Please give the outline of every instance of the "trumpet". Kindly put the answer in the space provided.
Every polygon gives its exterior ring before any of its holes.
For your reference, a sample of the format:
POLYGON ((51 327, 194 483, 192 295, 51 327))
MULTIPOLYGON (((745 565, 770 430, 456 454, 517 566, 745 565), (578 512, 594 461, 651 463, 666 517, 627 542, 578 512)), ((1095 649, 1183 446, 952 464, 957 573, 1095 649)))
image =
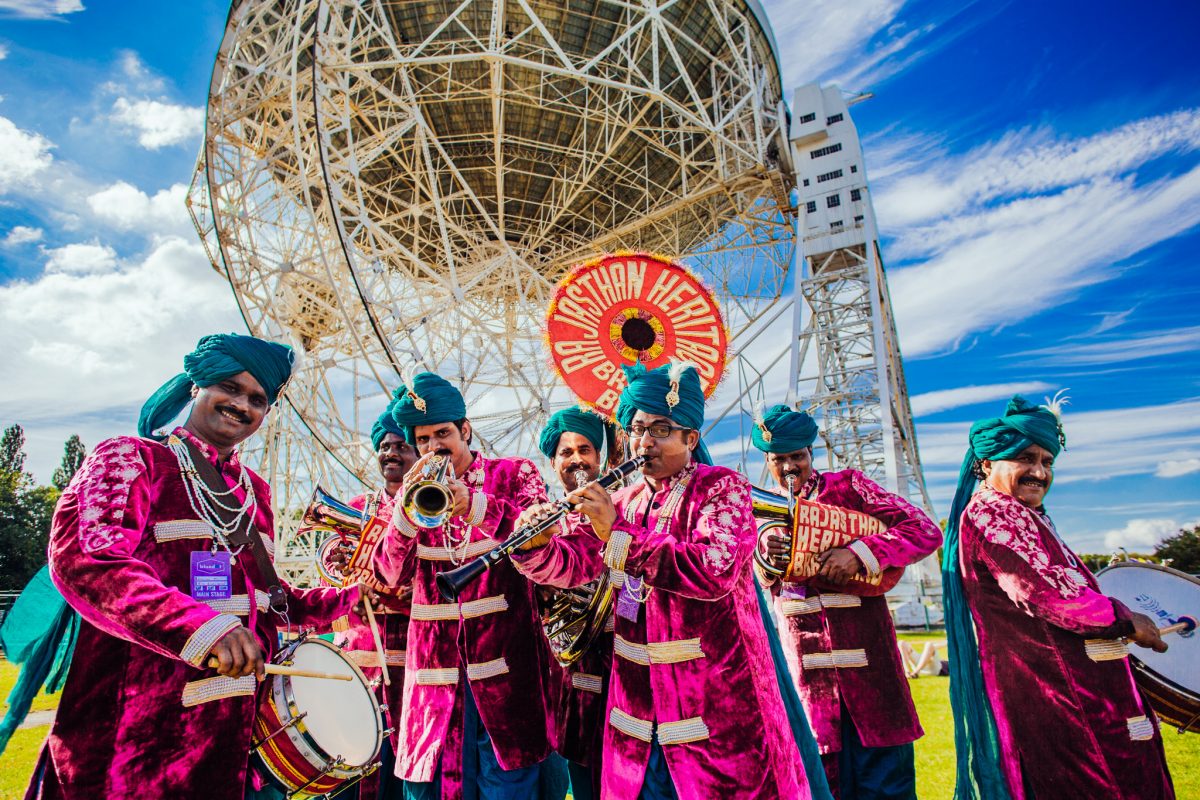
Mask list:
MULTIPOLYGON (((490 568, 553 526, 572 509, 570 502, 564 499, 556 502, 557 509, 540 522, 529 525, 517 531, 503 543, 475 560, 455 569, 439 573, 435 578, 440 593, 447 601, 455 601, 463 589, 490 568)), ((597 480, 596 484, 607 490, 620 482, 645 462, 645 456, 635 456, 612 469, 597 480)))
MULTIPOLYGON (((793 524, 794 511, 796 503, 794 494, 795 476, 787 475, 788 494, 786 498, 756 486, 751 486, 751 500, 753 516, 759 521, 756 542, 760 541, 767 532, 780 529, 791 535, 793 524)), ((775 578, 782 578, 788 570, 774 565, 767 557, 757 542, 752 557, 761 571, 775 578)))
POLYGON ((454 500, 447 481, 455 477, 450 457, 437 455, 431 458, 422 466, 419 479, 406 486, 401 501, 403 511, 413 523, 426 528, 434 528, 442 526, 449 516, 454 504, 454 500))

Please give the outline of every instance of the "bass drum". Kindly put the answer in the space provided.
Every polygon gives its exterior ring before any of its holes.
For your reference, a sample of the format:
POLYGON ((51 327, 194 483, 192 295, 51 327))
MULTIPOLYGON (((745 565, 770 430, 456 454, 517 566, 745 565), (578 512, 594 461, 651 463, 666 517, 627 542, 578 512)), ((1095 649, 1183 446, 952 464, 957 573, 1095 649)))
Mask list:
MULTIPOLYGON (((1193 629, 1165 637, 1169 646, 1166 653, 1157 653, 1146 648, 1132 647, 1130 655, 1138 684, 1161 719, 1177 727, 1180 732, 1200 732, 1200 638, 1200 631, 1193 629)), ((1118 599, 1133 611, 1147 615, 1162 627, 1182 621, 1200 619, 1200 579, 1179 571, 1151 563, 1122 561, 1101 570, 1096 576, 1101 590, 1105 595, 1118 599)))

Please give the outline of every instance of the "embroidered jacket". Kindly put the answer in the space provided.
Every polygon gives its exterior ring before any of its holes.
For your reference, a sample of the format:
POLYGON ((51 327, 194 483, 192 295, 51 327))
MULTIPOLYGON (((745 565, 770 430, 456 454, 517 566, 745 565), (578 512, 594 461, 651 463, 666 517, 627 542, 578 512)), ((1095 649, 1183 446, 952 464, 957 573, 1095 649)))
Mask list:
POLYGON ((660 743, 673 780, 683 796, 734 798, 809 798, 807 779, 788 725, 758 607, 750 560, 756 537, 747 479, 727 468, 691 464, 653 493, 645 482, 625 488, 613 495, 618 517, 601 559, 586 541, 588 526, 579 524, 542 547, 521 555, 522 568, 538 582, 565 586, 582 585, 608 568, 615 583, 643 581, 644 602, 636 607, 636 621, 617 614, 604 750, 603 794, 607 798, 637 798, 641 789, 652 740, 660 743))
MULTIPOLYGON (((164 444, 131 436, 102 441, 87 458, 58 502, 49 543, 50 572, 56 586, 84 621, 59 706, 68 712, 57 715, 41 755, 45 768, 44 786, 30 785, 30 795, 85 800, 101 797, 241 798, 244 792, 257 686, 254 675, 231 680, 203 666, 210 648, 235 626, 246 625, 269 654, 277 650, 276 616, 267 610, 266 584, 248 551, 243 551, 232 566, 232 599, 201 602, 190 597, 190 555, 212 547, 212 530, 190 506, 175 455, 164 444)), ((347 617, 358 590, 298 590, 286 587, 291 622, 329 630, 335 620, 347 617)), ((239 462, 236 453, 219 469, 232 488, 243 471, 249 474, 257 504, 256 525, 269 545, 274 526, 268 485, 239 462)), ((174 435, 188 437, 217 465, 217 453, 180 427, 174 435)))
POLYGON ((985 487, 976 493, 963 513, 960 526, 960 560, 964 588, 977 630, 984 683, 1001 741, 1003 767, 1013 800, 1025 800, 1028 785, 1037 797, 1147 799, 1174 798, 1155 715, 1135 685, 1126 647, 1118 638, 1132 633, 1131 614, 1123 604, 1100 593, 1096 579, 1058 536, 1049 517, 1025 506, 1013 497, 985 487))
POLYGON ((461 784, 462 708, 462 678, 466 676, 501 767, 509 770, 530 766, 544 760, 551 750, 552 722, 545 703, 550 694, 551 657, 536 611, 533 586, 506 561, 496 565, 463 591, 457 602, 445 602, 435 584, 436 575, 489 551, 511 534, 514 523, 525 507, 546 501, 545 485, 533 463, 525 459, 484 459, 478 455, 462 479, 470 488, 470 519, 453 519, 440 529, 415 528, 401 512, 396 514, 374 558, 377 576, 387 586, 413 585, 396 775, 411 781, 431 782, 441 764, 444 798, 457 796, 461 784))
POLYGON ((799 494, 816 501, 866 513, 884 523, 888 529, 855 540, 849 547, 864 564, 863 574, 882 579, 875 585, 854 581, 839 587, 818 578, 796 583, 780 582, 771 586, 778 627, 796 689, 805 707, 822 755, 841 751, 842 704, 847 709, 863 744, 869 747, 892 746, 912 742, 923 734, 898 652, 894 627, 883 593, 898 581, 905 567, 933 553, 942 542, 941 530, 926 514, 902 498, 888 492, 856 470, 827 473, 814 471, 799 494))

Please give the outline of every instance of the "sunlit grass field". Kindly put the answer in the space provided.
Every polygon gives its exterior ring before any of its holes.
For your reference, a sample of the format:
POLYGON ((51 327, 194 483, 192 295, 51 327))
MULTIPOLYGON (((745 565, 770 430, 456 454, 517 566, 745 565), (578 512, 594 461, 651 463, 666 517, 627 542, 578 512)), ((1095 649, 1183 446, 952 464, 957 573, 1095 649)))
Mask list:
MULTIPOLYGON (((948 695, 948 678, 926 676, 910 682, 915 703, 926 735, 915 746, 918 796, 922 800, 950 800, 953 794, 954 778, 953 734, 948 695)), ((42 742, 49 728, 43 726, 16 731, 0 761, 0 800, 17 800, 22 797, 42 742)), ((1200 734, 1177 735, 1172 728, 1163 731, 1168 761, 1179 798, 1200 798, 1200 734)), ((6 698, 16 678, 17 668, 0 659, 0 698, 6 698)), ((927 634, 902 634, 917 647, 925 640, 945 640, 942 632, 927 634)), ((34 711, 57 707, 57 696, 38 695, 33 706, 34 711)))

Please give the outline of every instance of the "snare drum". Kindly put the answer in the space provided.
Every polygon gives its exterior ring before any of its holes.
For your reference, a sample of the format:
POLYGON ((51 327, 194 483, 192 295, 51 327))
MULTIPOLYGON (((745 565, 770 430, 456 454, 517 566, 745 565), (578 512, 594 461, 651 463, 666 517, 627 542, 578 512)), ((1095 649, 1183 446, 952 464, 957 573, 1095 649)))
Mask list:
MULTIPOLYGON (((1196 666, 1200 661, 1200 631, 1194 629, 1164 637, 1168 645, 1167 653, 1158 653, 1146 648, 1132 646, 1130 656, 1135 672, 1135 680, 1161 719, 1178 727, 1179 731, 1200 731, 1200 671, 1196 666)), ((1200 619, 1200 580, 1188 574, 1152 563, 1125 561, 1116 563, 1099 572, 1096 576, 1102 593, 1120 601, 1133 611, 1147 615, 1162 628, 1186 618, 1200 619)))
POLYGON ((253 725, 254 744, 252 752, 267 774, 286 790, 289 797, 312 797, 329 793, 374 771, 385 733, 379 703, 363 674, 338 648, 321 639, 301 639, 281 651, 275 661, 308 670, 353 676, 350 681, 280 675, 271 675, 253 725))

